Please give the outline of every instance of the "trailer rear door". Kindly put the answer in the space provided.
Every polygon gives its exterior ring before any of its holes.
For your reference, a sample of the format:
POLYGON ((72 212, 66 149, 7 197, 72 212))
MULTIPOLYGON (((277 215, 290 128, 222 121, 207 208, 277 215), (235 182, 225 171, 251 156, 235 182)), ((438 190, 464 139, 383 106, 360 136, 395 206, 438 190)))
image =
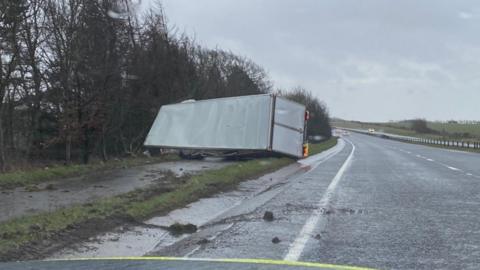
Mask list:
POLYGON ((305 124, 305 113, 306 109, 305 106, 281 97, 276 97, 274 115, 272 150, 278 152, 297 157, 303 157, 304 130, 305 124))

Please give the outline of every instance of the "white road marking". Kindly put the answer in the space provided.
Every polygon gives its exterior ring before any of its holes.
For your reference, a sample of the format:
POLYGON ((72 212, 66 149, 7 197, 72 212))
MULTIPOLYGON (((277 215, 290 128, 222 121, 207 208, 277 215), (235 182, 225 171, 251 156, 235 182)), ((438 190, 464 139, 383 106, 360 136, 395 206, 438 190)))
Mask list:
POLYGON ((460 169, 453 167, 449 166, 445 166, 449 169, 455 171, 462 171, 460 169))
POLYGON ((351 152, 327 188, 316 208, 311 215, 307 220, 296 239, 291 244, 287 253, 283 260, 292 261, 297 261, 300 257, 313 231, 321 219, 323 214, 322 209, 326 207, 334 193, 335 189, 343 175, 349 166, 353 157, 355 150, 355 145, 351 141, 344 139, 352 145, 352 149, 351 152))
POLYGON ((474 175, 470 173, 466 173, 467 176, 472 176, 474 175))
MULTIPOLYGON (((451 170, 456 171, 461 171, 463 170, 447 165, 448 164, 444 164, 440 162, 435 162, 437 163, 446 167, 451 170)), ((428 158, 418 154, 414 155, 418 158, 421 158, 431 162, 434 162, 436 161, 430 158, 428 158)), ((468 174, 466 175, 471 176, 472 176, 474 175, 468 174)), ((410 152, 406 151, 408 152, 406 153, 412 153, 410 152)))

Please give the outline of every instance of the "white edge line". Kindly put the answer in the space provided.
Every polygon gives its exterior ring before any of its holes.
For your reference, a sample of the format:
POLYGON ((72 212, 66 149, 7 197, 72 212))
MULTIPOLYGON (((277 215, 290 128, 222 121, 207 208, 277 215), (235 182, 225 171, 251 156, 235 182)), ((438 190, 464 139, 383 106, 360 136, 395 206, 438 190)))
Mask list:
POLYGON ((350 164, 354 154, 355 150, 355 146, 350 140, 343 139, 348 142, 353 146, 351 152, 335 176, 332 180, 324 194, 318 204, 318 206, 313 212, 307 220, 296 239, 291 244, 287 253, 283 260, 292 261, 297 261, 300 257, 305 247, 307 242, 320 219, 322 215, 322 210, 327 204, 331 198, 340 180, 350 164))

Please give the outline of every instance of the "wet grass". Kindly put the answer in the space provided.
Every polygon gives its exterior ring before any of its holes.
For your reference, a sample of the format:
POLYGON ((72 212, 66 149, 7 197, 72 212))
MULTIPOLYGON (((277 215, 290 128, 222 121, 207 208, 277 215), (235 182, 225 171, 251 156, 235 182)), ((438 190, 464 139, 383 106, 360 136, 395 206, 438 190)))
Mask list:
POLYGON ((452 134, 465 134, 465 133, 479 140, 480 136, 480 124, 473 124, 451 123, 446 123, 428 122, 428 127, 438 132, 444 132, 452 134))
POLYGON ((153 163, 176 160, 179 158, 175 155, 164 155, 166 156, 147 158, 131 158, 119 160, 113 160, 106 162, 101 162, 89 164, 74 164, 65 166, 63 165, 58 165, 46 168, 28 170, 26 171, 18 171, 0 174, 0 189, 8 189, 25 186, 32 186, 39 183, 71 177, 84 175, 102 171, 120 168, 126 168, 153 163))
POLYGON ((331 138, 323 142, 319 143, 313 143, 309 144, 309 155, 314 155, 322 152, 336 145, 338 140, 338 138, 336 137, 331 137, 331 138))

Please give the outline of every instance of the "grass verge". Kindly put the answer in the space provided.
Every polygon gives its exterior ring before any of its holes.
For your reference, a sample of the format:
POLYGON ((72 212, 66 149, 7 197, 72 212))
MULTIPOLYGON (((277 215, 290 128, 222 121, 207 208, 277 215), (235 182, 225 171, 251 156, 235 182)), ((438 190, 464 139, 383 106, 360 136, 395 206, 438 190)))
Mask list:
POLYGON ((331 137, 331 138, 323 142, 319 143, 313 143, 309 144, 309 155, 314 155, 322 152, 336 145, 338 140, 338 138, 336 137, 331 137))
POLYGON ((176 160, 179 158, 175 155, 164 155, 164 156, 148 158, 144 157, 140 158, 131 158, 120 160, 112 160, 107 162, 103 162, 88 164, 74 164, 65 166, 59 165, 47 168, 29 170, 27 171, 18 171, 0 174, 0 189, 9 189, 24 186, 33 185, 48 181, 71 177, 119 168, 127 168, 152 163, 176 160))

